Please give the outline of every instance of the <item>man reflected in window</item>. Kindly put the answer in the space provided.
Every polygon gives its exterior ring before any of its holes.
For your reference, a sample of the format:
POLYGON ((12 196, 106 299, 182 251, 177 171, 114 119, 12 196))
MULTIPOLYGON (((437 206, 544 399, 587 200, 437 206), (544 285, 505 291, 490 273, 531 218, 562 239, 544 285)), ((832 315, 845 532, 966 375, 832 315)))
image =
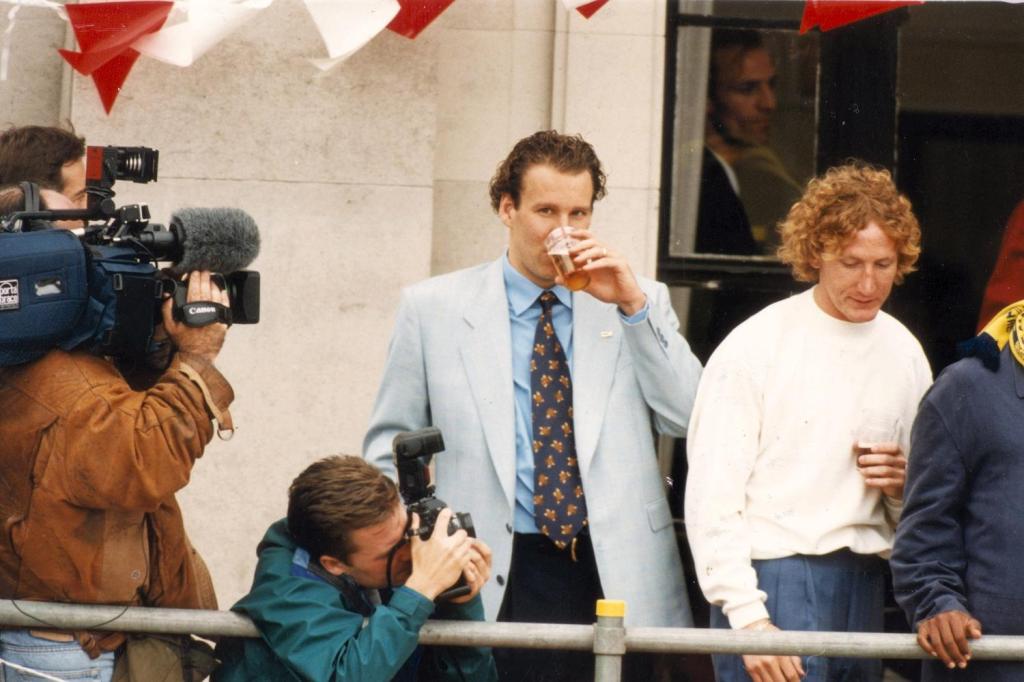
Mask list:
POLYGON ((773 255, 778 245, 778 237, 775 226, 801 194, 801 187, 790 175, 776 154, 769 146, 772 120, 777 104, 775 85, 776 71, 774 60, 758 31, 720 29, 713 31, 709 74, 705 142, 707 151, 704 163, 702 201, 706 198, 716 205, 702 206, 696 251, 742 255, 773 255), (736 216, 728 197, 720 190, 715 197, 707 195, 722 174, 728 178, 733 195, 732 202, 741 205, 747 224, 736 216))

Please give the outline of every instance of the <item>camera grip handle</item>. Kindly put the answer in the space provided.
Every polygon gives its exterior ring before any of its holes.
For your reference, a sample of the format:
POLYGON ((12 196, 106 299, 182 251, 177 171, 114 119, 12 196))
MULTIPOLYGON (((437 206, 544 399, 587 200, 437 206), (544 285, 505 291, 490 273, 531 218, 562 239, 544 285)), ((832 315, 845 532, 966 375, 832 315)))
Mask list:
MULTIPOLYGON (((230 307, 210 301, 187 302, 187 282, 172 280, 168 280, 173 288, 172 295, 173 300, 172 315, 176 321, 183 322, 190 327, 200 327, 216 323, 232 324, 232 312, 230 307)), ((211 279, 223 290, 226 285, 223 276, 218 273, 213 273, 211 279)))
POLYGON ((471 592, 470 585, 466 584, 464 576, 460 576, 459 581, 452 587, 442 592, 436 597, 435 602, 446 601, 466 595, 471 592))

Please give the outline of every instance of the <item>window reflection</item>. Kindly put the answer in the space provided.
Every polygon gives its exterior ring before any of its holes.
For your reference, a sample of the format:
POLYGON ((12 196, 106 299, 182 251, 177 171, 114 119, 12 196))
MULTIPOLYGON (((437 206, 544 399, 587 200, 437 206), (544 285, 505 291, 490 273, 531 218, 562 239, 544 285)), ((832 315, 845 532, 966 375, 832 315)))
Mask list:
POLYGON ((816 55, 803 55, 794 35, 719 28, 712 31, 708 73, 703 155, 701 165, 700 206, 697 218, 695 252, 737 255, 774 255, 779 240, 775 227, 801 193, 802 185, 777 150, 780 142, 788 147, 788 157, 803 156, 801 175, 811 175, 814 145, 813 106, 814 94, 813 71, 810 84, 806 78, 806 58, 816 59, 816 55), (810 109, 810 125, 792 126, 810 109), (775 130, 780 118, 791 125, 782 126, 784 133, 777 138, 775 130))

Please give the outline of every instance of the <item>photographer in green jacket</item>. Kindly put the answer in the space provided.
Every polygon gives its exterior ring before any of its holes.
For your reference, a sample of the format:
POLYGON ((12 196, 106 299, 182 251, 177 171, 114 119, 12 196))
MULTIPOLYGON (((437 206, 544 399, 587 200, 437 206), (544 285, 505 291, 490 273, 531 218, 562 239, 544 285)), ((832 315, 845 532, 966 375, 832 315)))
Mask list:
POLYGON ((446 534, 451 509, 441 511, 430 538, 408 537, 420 524, 416 515, 410 520, 393 481, 357 456, 331 456, 310 465, 290 486, 288 516, 270 527, 258 548, 259 560, 252 589, 232 609, 251 618, 261 632, 261 639, 225 639, 216 650, 223 663, 212 679, 218 682, 246 680, 409 680, 493 681, 497 678, 490 649, 419 647, 418 632, 429 616, 452 620, 483 620, 483 608, 478 593, 490 575, 491 553, 486 544, 460 530, 446 534), (469 595, 434 606, 434 598, 457 581, 461 574, 471 588, 469 595))

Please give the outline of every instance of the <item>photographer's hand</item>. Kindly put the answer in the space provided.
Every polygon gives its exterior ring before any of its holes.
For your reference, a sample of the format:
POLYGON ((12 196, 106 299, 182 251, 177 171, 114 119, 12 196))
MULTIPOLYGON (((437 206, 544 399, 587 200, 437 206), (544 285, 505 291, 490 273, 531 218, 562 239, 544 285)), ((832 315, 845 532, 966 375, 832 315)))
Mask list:
POLYGON ((469 594, 451 600, 452 603, 461 604, 469 601, 477 595, 489 579, 492 565, 492 552, 488 545, 481 540, 474 538, 472 542, 472 548, 470 552, 470 560, 463 572, 467 584, 471 589, 469 594))
MULTIPOLYGON (((452 513, 451 509, 447 508, 439 513, 430 539, 424 540, 417 536, 411 538, 412 572, 405 585, 433 601, 443 591, 454 584, 471 560, 471 551, 473 547, 473 540, 461 529, 449 537, 447 530, 452 513)), ((414 513, 411 525, 412 530, 419 529, 419 517, 414 513)))
MULTIPOLYGON (((173 300, 169 298, 164 302, 162 312, 164 325, 176 348, 181 352, 196 355, 212 363, 219 352, 224 342, 227 326, 221 323, 216 323, 200 327, 190 327, 173 319, 172 309, 173 300)), ((193 271, 188 277, 187 302, 208 301, 218 303, 225 306, 229 305, 228 295, 211 280, 211 273, 207 271, 193 271)))

